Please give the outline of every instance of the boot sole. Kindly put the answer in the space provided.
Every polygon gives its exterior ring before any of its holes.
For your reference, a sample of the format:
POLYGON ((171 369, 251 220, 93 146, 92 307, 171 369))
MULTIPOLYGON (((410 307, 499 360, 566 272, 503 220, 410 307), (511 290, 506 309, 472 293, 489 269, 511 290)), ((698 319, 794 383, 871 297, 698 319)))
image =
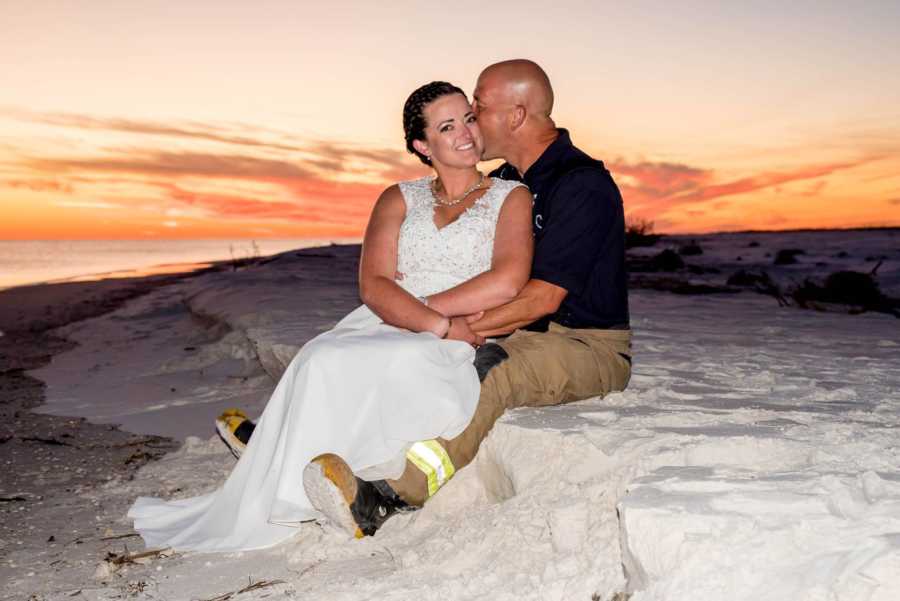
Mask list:
POLYGON ((330 525, 356 538, 363 538, 363 534, 352 514, 350 507, 355 499, 357 490, 356 478, 345 462, 334 455, 326 454, 316 458, 303 469, 303 486, 312 506, 324 515, 330 525))
POLYGON ((233 433, 229 430, 227 423, 223 420, 217 419, 215 422, 216 430, 220 437, 235 457, 239 460, 246 447, 243 442, 236 438, 233 433))

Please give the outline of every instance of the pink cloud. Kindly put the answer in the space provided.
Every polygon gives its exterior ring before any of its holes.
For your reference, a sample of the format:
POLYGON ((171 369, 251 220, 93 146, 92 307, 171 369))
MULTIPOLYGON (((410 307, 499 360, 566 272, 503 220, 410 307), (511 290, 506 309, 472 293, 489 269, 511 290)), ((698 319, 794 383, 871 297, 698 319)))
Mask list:
MULTIPOLYGON (((653 163, 649 162, 631 163, 620 161, 609 164, 614 177, 620 174, 629 176, 619 182, 626 208, 630 215, 643 218, 649 218, 678 206, 699 204, 715 200, 714 208, 721 209, 731 201, 718 199, 769 189, 775 189, 787 183, 823 178, 837 171, 858 166, 876 159, 862 159, 854 162, 833 163, 814 165, 788 171, 766 172, 722 182, 713 170, 672 163, 653 163)), ((826 181, 814 181, 804 192, 805 196, 818 194, 826 186, 826 181)))
POLYGON ((720 184, 708 185, 686 193, 677 195, 669 199, 670 204, 678 204, 708 200, 721 197, 747 193, 792 182, 813 179, 829 175, 837 171, 858 166, 869 161, 861 160, 856 162, 834 163, 816 166, 811 166, 784 172, 768 172, 720 184))
MULTIPOLYGON (((156 197, 165 206, 189 205, 226 218, 275 219, 345 225, 361 229, 377 196, 387 184, 424 175, 430 171, 403 150, 361 146, 321 140, 303 140, 287 133, 244 125, 189 122, 170 123, 61 113, 36 114, 21 111, 13 116, 47 125, 85 130, 108 130, 134 134, 139 142, 134 148, 105 148, 94 156, 28 157, 18 150, 12 163, 14 178, 0 182, 5 187, 68 193, 74 189, 98 191, 100 186, 111 183, 98 196, 117 203, 116 190, 133 198, 150 188, 150 195, 141 199, 143 204, 156 197), (211 180, 203 189, 227 189, 229 179, 280 187, 277 196, 199 192, 191 190, 185 178, 211 180), (223 152, 189 150, 175 151, 147 146, 151 135, 221 143, 223 152)), ((794 182, 809 182, 799 193, 812 196, 822 193, 828 175, 875 159, 816 165, 784 171, 765 171, 738 178, 726 178, 714 169, 674 162, 628 161, 619 159, 608 164, 620 186, 629 216, 657 221, 658 228, 679 227, 683 220, 702 217, 704 211, 721 210, 739 201, 734 196, 772 189, 794 182)), ((900 205, 897 198, 886 202, 900 205)))
POLYGON ((68 194, 73 191, 73 187, 69 184, 55 180, 36 178, 34 179, 21 179, 0 181, 0 185, 15 189, 25 189, 36 192, 59 192, 68 194))
POLYGON ((349 161, 362 161, 372 166, 375 171, 381 171, 391 174, 398 171, 404 173, 414 170, 416 163, 404 150, 384 148, 370 148, 325 141, 302 140, 288 132, 272 130, 245 124, 234 124, 226 125, 193 121, 173 124, 147 120, 140 120, 112 117, 100 117, 69 113, 38 113, 21 110, 6 110, 6 114, 20 120, 73 129, 114 131, 140 135, 164 136, 216 142, 224 144, 290 153, 304 153, 306 164, 319 169, 344 172, 349 161))
POLYGON ((313 172, 289 161, 259 158, 245 155, 231 155, 191 152, 135 151, 121 150, 120 156, 91 158, 42 158, 25 161, 27 166, 42 172, 84 172, 123 173, 160 176, 204 176, 241 179, 245 178, 260 179, 270 178, 283 179, 300 179, 313 176, 313 172))
POLYGON ((621 174, 629 176, 638 182, 638 185, 631 187, 632 191, 642 197, 653 198, 666 197, 693 190, 712 180, 713 175, 710 170, 675 163, 661 162, 657 163, 643 162, 632 164, 619 160, 609 165, 610 171, 615 175, 621 174))
MULTIPOLYGON (((228 128, 221 125, 192 122, 179 125, 143 120, 139 120, 111 117, 95 117, 86 115, 67 113, 37 113, 19 110, 7 110, 6 114, 23 121, 76 129, 115 131, 138 134, 197 139, 235 145, 257 147, 288 151, 301 150, 298 146, 269 141, 251 136, 224 133, 228 128)), ((240 127, 252 131, 256 128, 240 127)))
POLYGON ((186 190, 174 184, 161 184, 168 197, 183 204, 204 208, 212 213, 232 217, 273 218, 277 219, 313 221, 340 222, 349 219, 366 219, 378 193, 373 190, 354 187, 343 193, 340 188, 329 190, 329 197, 321 199, 329 202, 304 203, 285 201, 274 201, 260 198, 219 193, 200 193, 186 190))

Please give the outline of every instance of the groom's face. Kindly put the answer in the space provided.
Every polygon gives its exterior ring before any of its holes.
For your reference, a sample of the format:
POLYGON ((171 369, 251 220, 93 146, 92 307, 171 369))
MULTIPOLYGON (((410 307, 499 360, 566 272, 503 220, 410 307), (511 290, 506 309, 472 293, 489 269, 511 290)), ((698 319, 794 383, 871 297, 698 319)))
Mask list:
POLYGON ((481 159, 486 160, 498 158, 504 158, 504 149, 507 145, 508 135, 508 114, 511 106, 506 100, 504 95, 506 85, 498 78, 487 71, 482 73, 478 80, 473 96, 473 110, 477 117, 484 141, 484 150, 481 159))

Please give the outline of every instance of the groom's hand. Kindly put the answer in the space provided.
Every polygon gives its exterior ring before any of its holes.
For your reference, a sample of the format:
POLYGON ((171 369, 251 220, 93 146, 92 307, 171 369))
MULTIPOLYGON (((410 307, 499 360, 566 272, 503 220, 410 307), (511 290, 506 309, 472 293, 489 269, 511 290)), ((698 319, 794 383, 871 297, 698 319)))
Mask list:
POLYGON ((485 343, 485 339, 471 330, 465 317, 453 317, 450 321, 450 328, 446 337, 448 339, 458 340, 466 342, 477 348, 485 343))

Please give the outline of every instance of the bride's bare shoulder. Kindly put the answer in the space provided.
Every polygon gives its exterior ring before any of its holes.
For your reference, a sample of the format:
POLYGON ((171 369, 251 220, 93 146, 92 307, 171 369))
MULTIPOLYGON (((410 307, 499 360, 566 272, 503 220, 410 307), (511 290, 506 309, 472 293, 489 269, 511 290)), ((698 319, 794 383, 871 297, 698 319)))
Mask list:
POLYGON ((402 197, 402 193, 401 186, 404 182, 399 182, 401 183, 396 183, 389 186, 382 191, 379 197, 379 200, 385 198, 398 198, 402 197))
POLYGON ((373 208, 372 215, 374 216, 398 213, 405 214, 406 205, 400 183, 389 186, 381 192, 373 208))

